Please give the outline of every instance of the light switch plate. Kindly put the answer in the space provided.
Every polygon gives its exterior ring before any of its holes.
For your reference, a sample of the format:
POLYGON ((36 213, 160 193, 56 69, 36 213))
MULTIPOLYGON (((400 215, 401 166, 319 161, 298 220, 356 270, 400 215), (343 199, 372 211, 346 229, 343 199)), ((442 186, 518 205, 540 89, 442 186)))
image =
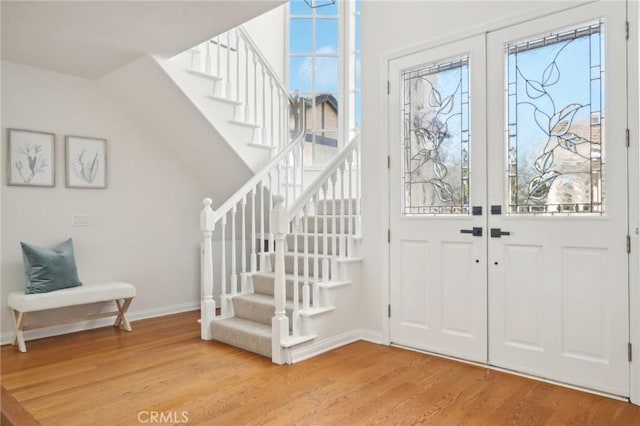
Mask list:
POLYGON ((86 213, 75 213, 73 214, 72 215, 72 226, 91 226, 91 219, 90 214, 86 213))

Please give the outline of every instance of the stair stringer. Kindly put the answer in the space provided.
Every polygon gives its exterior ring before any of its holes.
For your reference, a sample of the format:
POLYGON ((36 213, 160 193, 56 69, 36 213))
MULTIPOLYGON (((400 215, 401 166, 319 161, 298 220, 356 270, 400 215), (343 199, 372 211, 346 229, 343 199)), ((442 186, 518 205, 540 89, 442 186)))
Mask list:
POLYGON ((269 161, 275 148, 255 143, 261 133, 261 127, 243 124, 235 120, 238 115, 238 110, 244 108, 244 104, 214 96, 214 89, 217 84, 221 84, 221 80, 216 77, 189 71, 190 54, 188 51, 168 60, 156 59, 163 71, 175 82, 177 86, 203 116, 207 118, 221 135, 253 171, 257 171, 269 161))
POLYGON ((316 336, 313 340, 284 349, 286 363, 291 364, 311 358, 336 348, 361 340, 360 326, 358 308, 359 296, 363 290, 360 278, 362 258, 339 258, 333 260, 332 265, 333 271, 337 272, 335 279, 320 285, 320 296, 321 306, 335 308, 321 313, 310 315, 301 312, 300 319, 300 335, 316 336))
POLYGON ((201 113, 152 56, 145 55, 109 74, 101 80, 101 85, 156 138, 159 144, 163 144, 174 154, 176 159, 192 171, 206 185, 208 193, 216 205, 227 199, 240 187, 254 175, 254 171, 217 130, 207 118, 201 113))

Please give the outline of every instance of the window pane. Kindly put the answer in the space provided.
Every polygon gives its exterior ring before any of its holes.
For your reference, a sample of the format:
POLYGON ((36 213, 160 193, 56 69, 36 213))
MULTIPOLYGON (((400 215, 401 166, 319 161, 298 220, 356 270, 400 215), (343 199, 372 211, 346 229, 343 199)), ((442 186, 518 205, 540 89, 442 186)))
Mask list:
POLYGON ((313 11, 307 4, 304 0, 290 0, 290 15, 312 15, 313 11))
POLYGON ((298 90, 310 92, 312 89, 312 77, 313 57, 290 57, 290 87, 292 91, 298 90))
POLYGON ((312 19, 291 19, 290 34, 290 53, 312 53, 313 49, 312 42, 312 26, 313 22, 312 19))
POLYGON ((598 22, 559 33, 507 45, 506 50, 508 70, 506 92, 508 99, 506 138, 508 153, 507 173, 509 214, 604 213, 604 201, 604 113, 601 101, 604 85, 604 72, 601 66, 602 23, 598 22))
POLYGON ((403 116, 403 210, 402 215, 441 214, 469 214, 469 104, 468 79, 469 57, 449 59, 402 72, 403 96, 402 112, 403 116))
POLYGON ((330 0, 314 0, 317 6, 315 10, 317 15, 322 15, 327 16, 325 15, 337 16, 339 13, 338 4, 338 0, 334 3, 330 0))
POLYGON ((338 57, 317 57, 315 60, 315 91, 322 92, 328 91, 333 92, 338 92, 338 57))
POLYGON ((321 20, 316 20, 316 49, 318 54, 338 54, 338 38, 339 34, 338 21, 337 19, 323 19, 321 20))

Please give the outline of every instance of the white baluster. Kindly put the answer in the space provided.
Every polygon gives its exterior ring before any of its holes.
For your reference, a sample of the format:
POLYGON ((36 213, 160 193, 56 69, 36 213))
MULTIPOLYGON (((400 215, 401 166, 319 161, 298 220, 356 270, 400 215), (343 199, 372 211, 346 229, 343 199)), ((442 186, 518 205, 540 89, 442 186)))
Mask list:
MULTIPOLYGON (((300 175, 301 173, 300 180, 300 191, 302 192, 304 189, 304 165, 305 167, 304 160, 304 147, 306 136, 307 135, 302 135, 301 141, 300 144, 300 175)), ((303 113, 307 113, 305 112, 303 111, 303 113)))
POLYGON ((327 197, 328 187, 328 183, 325 182, 322 187, 323 195, 323 204, 325 211, 322 218, 323 220, 323 229, 322 233, 323 237, 323 252, 324 256, 322 264, 322 277, 324 282, 328 282, 330 280, 329 275, 329 268, 328 245, 328 217, 326 213, 326 207, 328 204, 327 197))
POLYGON ((361 238, 361 175, 362 171, 361 164, 360 148, 361 140, 358 140, 355 151, 356 173, 356 198, 355 205, 356 209, 355 213, 356 217, 355 226, 355 235, 361 238))
POLYGON ((248 292, 247 283, 247 269, 246 260, 247 256, 246 243, 246 196, 243 196, 241 204, 241 212, 242 216, 241 223, 242 227, 241 234, 242 235, 241 248, 241 292, 245 293, 248 292))
POLYGON ((220 36, 215 37, 216 47, 216 76, 219 77, 221 76, 221 40, 220 36))
MULTIPOLYGON (((337 237, 336 214, 336 183, 337 177, 336 173, 331 174, 332 194, 332 206, 331 210, 332 236, 332 250, 331 252, 333 256, 337 255, 337 237)), ((324 213, 327 214, 328 206, 324 206, 324 213)))
POLYGON ((283 119, 282 106, 282 91, 278 89, 278 146, 280 149, 284 146, 285 142, 285 138, 284 138, 282 133, 283 129, 282 123, 283 119))
POLYGON ((227 215, 226 213, 222 216, 221 223, 221 267, 221 295, 220 299, 221 303, 221 312, 223 316, 230 316, 230 309, 229 300, 227 297, 227 290, 226 267, 226 233, 227 215))
MULTIPOLYGON (((273 186, 273 173, 269 171, 268 175, 269 185, 269 190, 268 205, 269 211, 273 210, 273 199, 274 195, 273 186)), ((271 216, 269 219, 268 249, 269 253, 274 251, 274 238, 273 227, 271 220, 271 216)))
POLYGON ((257 58, 255 52, 253 55, 253 59, 254 87, 254 96, 253 101, 254 105, 253 112, 254 112, 253 121, 254 124, 258 124, 258 97, 257 99, 258 94, 257 77, 258 72, 257 63, 257 58))
POLYGON ((251 118, 250 112, 251 112, 249 100, 249 48, 248 44, 245 39, 244 47, 245 53, 245 82, 244 86, 245 90, 245 101, 244 121, 249 122, 251 118))
POLYGON ((319 249, 318 230, 318 195, 317 193, 313 196, 314 210, 314 232, 313 236, 314 242, 313 246, 314 248, 314 272, 313 295, 312 299, 313 307, 319 307, 319 285, 320 281, 319 260, 319 255, 320 247, 319 249))
POLYGON ((285 202, 285 206, 289 206, 289 168, 290 170, 289 154, 287 154, 284 160, 285 162, 284 168, 285 170, 284 180, 285 202))
POLYGON ((292 232, 293 230, 293 303, 292 326, 292 334, 295 336, 299 335, 299 329, 298 325, 299 317, 299 276, 298 271, 299 267, 298 265, 299 259, 298 246, 299 224, 299 215, 296 215, 294 222, 292 232))
MULTIPOLYGON (((235 42, 236 48, 235 52, 236 56, 236 79, 235 83, 236 87, 236 101, 239 102, 241 101, 240 96, 240 80, 241 82, 240 75, 240 43, 239 30, 236 30, 235 37, 236 38, 235 42)), ((242 118, 240 117, 242 109, 241 107, 237 107, 237 115, 236 119, 241 120, 242 118)))
POLYGON ((237 207, 238 206, 234 205, 231 211, 231 219, 232 217, 231 228, 232 236, 231 243, 231 276, 230 276, 231 294, 233 295, 237 294, 237 279, 236 256, 236 219, 237 207))
POLYGON ((231 53, 230 30, 227 34, 227 41, 226 50, 227 64, 226 62, 227 68, 226 74, 225 91, 225 96, 227 99, 231 99, 232 95, 231 71, 231 53))
POLYGON ((303 310, 308 310, 310 306, 309 279, 310 276, 309 271, 309 249, 308 238, 309 234, 308 229, 309 224, 308 211, 308 206, 306 203, 303 208, 303 228, 303 247, 304 253, 303 276, 303 302, 302 304, 303 310))
POLYGON ((211 322, 215 316, 216 307, 215 300, 213 296, 213 258, 212 239, 215 228, 214 216, 214 212, 211 208, 212 200, 206 197, 203 201, 204 207, 200 216, 200 227, 202 234, 202 259, 201 282, 202 295, 201 306, 201 316, 200 320, 201 326, 201 340, 211 340, 211 322))
POLYGON ((353 154, 349 154, 347 158, 348 166, 348 212, 347 245, 347 251, 349 257, 353 257, 354 253, 354 246, 353 223, 354 218, 353 213, 353 205, 354 203, 352 187, 352 178, 353 158, 353 154))
POLYGON ((266 88, 265 71, 265 67, 266 66, 262 65, 262 121, 262 144, 267 144, 267 133, 266 112, 266 88))
POLYGON ((285 309, 286 299, 286 289, 284 255, 285 236, 287 231, 288 224, 287 219, 287 212, 284 205, 284 200, 282 196, 275 196, 275 206, 271 212, 271 221, 276 240, 274 297, 275 307, 275 312, 272 322, 272 362, 279 364, 285 364, 284 353, 282 342, 288 337, 289 331, 289 321, 286 315, 285 309))
POLYGON ((344 219, 346 207, 345 206, 345 190, 344 185, 345 181, 344 176, 345 166, 344 162, 339 166, 340 176, 340 206, 339 221, 340 225, 339 242, 339 256, 343 258, 346 257, 346 252, 345 225, 344 219))
POLYGON ((260 255, 260 272, 271 272, 271 265, 268 252, 265 248, 265 241, 269 239, 266 238, 265 217, 266 212, 265 207, 265 189, 264 179, 260 183, 260 204, 261 202, 260 211, 260 243, 259 247, 260 255))
POLYGON ((251 192, 251 257, 250 262, 251 272, 254 273, 257 271, 257 265, 256 242, 256 210, 255 206, 256 200, 256 188, 254 187, 251 192))
POLYGON ((292 149, 291 153, 293 166, 292 174, 293 182, 293 200, 297 200, 297 176, 298 172, 297 170, 299 166, 298 161, 297 163, 298 155, 298 151, 299 147, 297 146, 292 149))
POLYGON ((207 40, 205 50, 205 68, 204 72, 207 74, 211 74, 211 61, 210 46, 211 42, 207 40))
POLYGON ((273 78, 270 78, 270 99, 271 97, 270 106, 270 120, 271 140, 271 144, 272 146, 276 146, 276 142, 274 138, 274 112, 273 103, 274 105, 273 87, 274 83, 273 82, 273 78))

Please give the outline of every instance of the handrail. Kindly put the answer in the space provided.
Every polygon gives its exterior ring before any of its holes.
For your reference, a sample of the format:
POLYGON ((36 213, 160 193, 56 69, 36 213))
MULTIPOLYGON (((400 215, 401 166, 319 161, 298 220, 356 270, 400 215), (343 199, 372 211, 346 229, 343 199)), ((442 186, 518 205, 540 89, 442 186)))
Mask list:
POLYGON ((275 71, 271 66, 268 60, 264 56, 254 41, 242 25, 237 28, 239 32, 251 48, 253 53, 254 53, 261 63, 269 72, 273 80, 279 87, 284 93, 286 93, 290 101, 290 102, 294 102, 294 98, 290 94, 289 90, 280 79, 275 71))
POLYGON ((302 98, 296 98, 291 102, 298 103, 297 119, 296 123, 300 122, 300 130, 295 138, 283 149, 275 156, 250 179, 220 206, 214 210, 213 220, 215 224, 236 205, 241 201, 243 197, 247 194, 261 182, 268 173, 282 161, 304 138, 306 131, 306 122, 304 114, 304 102, 302 98))
POLYGON ((305 205, 320 189, 345 160, 358 146, 360 142, 360 134, 357 134, 341 151, 337 153, 331 161, 327 165, 322 173, 314 179, 314 182, 306 188, 289 209, 287 215, 288 221, 292 221, 305 205))

